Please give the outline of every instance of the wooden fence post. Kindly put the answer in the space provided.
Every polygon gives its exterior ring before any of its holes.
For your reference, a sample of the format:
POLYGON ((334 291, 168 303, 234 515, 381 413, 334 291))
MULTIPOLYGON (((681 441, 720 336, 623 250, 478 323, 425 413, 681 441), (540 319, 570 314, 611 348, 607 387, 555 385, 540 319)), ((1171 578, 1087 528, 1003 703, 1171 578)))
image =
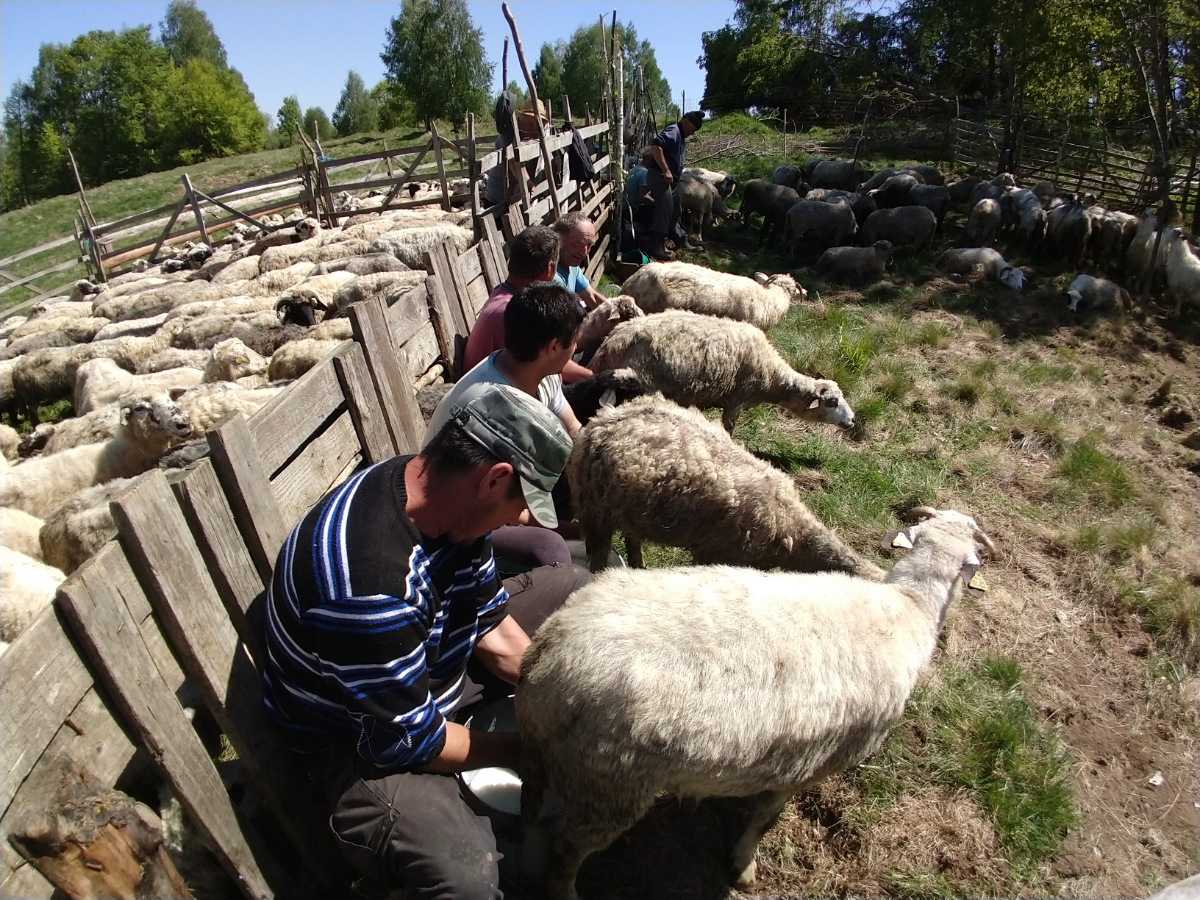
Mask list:
POLYGON ((449 200, 449 191, 445 173, 444 160, 442 152, 442 142, 438 133, 435 122, 431 122, 432 141, 442 195, 442 208, 448 212, 451 208, 449 200))
POLYGON ((78 189, 83 211, 86 213, 86 220, 90 225, 95 226, 96 221, 88 203, 72 151, 68 147, 68 154, 78 189))
MULTIPOLYGON (((502 9, 512 31, 516 53, 523 73, 526 79, 535 119, 537 119, 538 100, 536 86, 533 80, 524 54, 515 19, 507 3, 502 3, 502 9)), ((553 165, 544 130, 539 119, 538 124, 538 138, 550 192, 550 199, 556 220, 561 217, 560 204, 553 172, 553 165)))
POLYGON ((205 244, 211 245, 211 241, 207 233, 202 210, 198 201, 193 191, 189 176, 186 172, 182 174, 182 179, 185 191, 185 198, 191 205, 196 219, 199 232, 201 237, 205 244))
POLYGON ((148 258, 148 263, 153 264, 157 254, 170 234, 171 229, 174 225, 178 216, 182 211, 188 199, 186 196, 175 208, 170 218, 159 239, 148 258))

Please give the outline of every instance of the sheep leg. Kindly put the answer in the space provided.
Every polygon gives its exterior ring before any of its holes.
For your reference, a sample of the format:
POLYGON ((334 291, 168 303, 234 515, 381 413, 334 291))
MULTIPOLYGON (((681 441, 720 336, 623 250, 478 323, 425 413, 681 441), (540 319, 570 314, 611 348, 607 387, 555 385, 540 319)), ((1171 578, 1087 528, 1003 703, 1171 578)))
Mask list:
POLYGON ((752 888, 756 879, 756 867, 755 854, 757 846, 763 835, 774 825, 785 805, 792 795, 790 791, 763 792, 759 797, 758 803, 744 831, 734 847, 732 855, 732 867, 733 883, 736 888, 743 890, 752 888))
POLYGON ((624 533, 626 550, 630 567, 640 569, 645 567, 642 550, 642 542, 640 538, 624 533))
POLYGON ((723 408, 722 419, 722 423, 726 431, 732 435, 738 419, 740 415, 741 408, 740 404, 733 404, 723 408))
POLYGON ((585 544, 587 549, 589 569, 593 572, 599 572, 607 566, 611 550, 613 531, 609 529, 601 534, 582 527, 585 544))
POLYGON ((654 802, 653 794, 635 797, 609 797, 607 802, 600 799, 604 790, 588 790, 589 797, 577 796, 563 800, 568 806, 564 830, 552 843, 544 895, 549 900, 578 900, 575 883, 579 868, 591 853, 604 849, 639 820, 654 802), (614 801, 620 802, 620 806, 610 805, 614 801))

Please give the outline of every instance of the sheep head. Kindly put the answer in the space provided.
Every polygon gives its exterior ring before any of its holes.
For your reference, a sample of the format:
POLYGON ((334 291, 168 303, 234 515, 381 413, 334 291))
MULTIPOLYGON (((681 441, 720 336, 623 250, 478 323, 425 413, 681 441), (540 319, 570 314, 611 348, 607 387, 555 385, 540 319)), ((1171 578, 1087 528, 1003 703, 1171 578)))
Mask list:
POLYGON ((1077 290, 1068 290, 1066 293, 1068 297, 1068 310, 1072 312, 1077 312, 1079 304, 1083 298, 1081 292, 1077 290))
POLYGON ((310 290, 306 295, 302 296, 302 292, 282 297, 276 305, 275 312, 281 324, 294 324, 306 327, 311 327, 316 324, 315 309, 325 310, 327 306, 310 290))
POLYGON ((1016 291, 1021 291, 1024 283, 1024 273, 1020 268, 1013 266, 1004 266, 998 274, 997 279, 1000 283, 1016 291))
POLYGON ((807 297, 807 290, 798 284, 791 275, 783 273, 770 276, 758 271, 754 276, 756 282, 765 288, 778 287, 787 295, 790 303, 803 302, 807 297))
POLYGON ((167 393, 148 394, 127 394, 120 402, 120 424, 122 428, 132 430, 139 444, 149 447, 161 444, 169 445, 191 435, 192 427, 188 416, 167 393))
POLYGON ((268 369, 269 360, 250 349, 239 338, 229 338, 215 345, 211 352, 211 358, 214 364, 219 363, 219 368, 227 372, 229 381, 236 381, 240 378, 264 373, 268 369))
POLYGON ((809 379, 804 376, 799 376, 802 380, 800 384, 800 390, 788 401, 783 404, 790 411, 802 419, 836 425, 847 430, 855 425, 855 414, 845 399, 838 384, 834 381, 826 379, 809 379))
POLYGON ((296 222, 294 227, 297 241, 305 241, 317 236, 320 232, 320 225, 318 221, 310 217, 306 217, 296 222))
POLYGON ((982 564, 981 555, 984 550, 993 555, 997 552, 994 543, 973 518, 953 510, 940 510, 920 505, 902 516, 906 522, 916 522, 901 531, 889 533, 884 539, 885 548, 915 549, 922 543, 935 542, 942 558, 948 556, 959 559, 960 570, 947 574, 954 579, 950 591, 952 597, 959 595, 962 586, 979 593, 987 590, 987 585, 977 573, 982 564))

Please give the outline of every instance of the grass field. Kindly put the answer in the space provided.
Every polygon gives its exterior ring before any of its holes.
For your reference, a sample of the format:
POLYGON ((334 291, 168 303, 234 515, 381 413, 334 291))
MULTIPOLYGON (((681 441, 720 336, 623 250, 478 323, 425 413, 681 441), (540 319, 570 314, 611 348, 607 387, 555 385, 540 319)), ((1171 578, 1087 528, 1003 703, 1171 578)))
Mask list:
MULTIPOLYGON (((850 434, 804 424, 768 405, 744 412, 734 436, 757 455, 794 476, 812 510, 857 549, 883 563, 878 541, 903 511, 919 503, 968 511, 996 539, 1000 553, 983 568, 991 591, 952 607, 933 663, 884 747, 861 765, 793 802, 760 847, 758 896, 891 896, 895 897, 1138 896, 1197 871, 1196 661, 1197 657, 1196 326, 1167 319, 1165 301, 1127 316, 1071 315, 1060 292, 1076 273, 1013 251, 1007 258, 1025 266, 1031 285, 1023 292, 944 278, 932 269, 937 252, 962 240, 963 216, 952 214, 932 254, 898 257, 884 279, 857 289, 820 281, 809 268, 823 248, 803 247, 794 259, 757 247, 757 229, 730 223, 712 230, 706 247, 679 258, 737 273, 790 271, 810 292, 769 334, 794 367, 839 380, 860 422, 850 434)), ((667 800, 631 835, 587 864, 583 879, 597 897, 723 897, 716 862, 726 839, 711 802, 692 809, 667 800)), ((704 164, 761 178, 783 159, 768 151, 704 164)), ((687 565, 689 556, 676 548, 646 546, 647 565, 687 565)))

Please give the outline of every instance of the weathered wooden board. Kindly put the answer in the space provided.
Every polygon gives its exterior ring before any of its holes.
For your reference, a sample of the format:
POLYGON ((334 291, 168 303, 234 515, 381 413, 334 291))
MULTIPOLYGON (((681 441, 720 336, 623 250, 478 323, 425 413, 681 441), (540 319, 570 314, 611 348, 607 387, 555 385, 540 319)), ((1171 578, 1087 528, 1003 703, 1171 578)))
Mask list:
MULTIPOLYGON (((428 269, 436 279, 447 302, 444 312, 449 316, 448 322, 452 333, 465 337, 469 332, 470 325, 463 314, 461 298, 465 296, 465 286, 454 262, 456 253, 451 242, 447 240, 430 249, 426 255, 428 269)), ((444 311, 438 308, 439 313, 444 311)))
POLYGON ((284 521, 246 420, 238 414, 207 435, 215 471, 241 531, 243 538, 264 583, 270 579, 278 552, 289 531, 284 521))
POLYGON ((396 298, 386 298, 386 317, 393 339, 397 346, 402 345, 423 326, 430 322, 429 305, 430 286, 431 278, 428 278, 419 285, 396 298))
POLYGON ((337 883, 330 860, 328 837, 320 827, 323 817, 294 756, 284 747, 264 711, 260 674, 248 656, 206 571, 205 561, 161 471, 152 471, 142 476, 113 503, 114 517, 133 564, 192 682, 196 685, 283 828, 305 860, 330 887, 337 883))
POLYGON ((501 230, 494 216, 489 215, 482 217, 482 226, 485 239, 482 245, 490 247, 495 261, 496 268, 502 279, 507 276, 507 245, 501 230))
POLYGON ((455 321, 451 313, 451 303, 444 290, 442 280, 433 276, 427 283, 429 287, 429 318, 434 330, 442 356, 448 361, 451 380, 456 380, 461 375, 462 351, 465 347, 466 338, 464 334, 456 331, 455 321))
POLYGON ((119 544, 109 543, 61 586, 58 598, 97 671, 101 672, 124 718, 137 733, 159 765, 195 825, 208 837, 246 897, 267 898, 274 896, 244 838, 219 775, 173 693, 163 681, 123 597, 140 589, 119 544))
POLYGON ((463 280, 468 284, 483 273, 479 257, 477 245, 474 245, 462 254, 454 257, 463 280))
POLYGON ((404 344, 403 348, 408 358, 408 367, 407 371, 411 379, 410 383, 414 382, 430 368, 442 355, 433 326, 427 322, 423 327, 412 336, 409 341, 404 344))
POLYGON ((489 239, 485 239, 476 244, 486 289, 489 295, 506 277, 506 270, 501 266, 497 264, 497 259, 489 239))
POLYGON ((490 292, 484 278, 481 274, 467 284, 467 301, 469 305, 473 325, 481 309, 486 302, 490 292))
POLYGON ((363 459, 353 422, 348 411, 344 411, 275 476, 271 483, 284 522, 294 526, 311 506, 330 489, 346 477, 348 465, 351 470, 363 459))
POLYGON ((424 430, 424 424, 413 396, 409 361, 405 350, 394 342, 388 320, 389 314, 380 300, 354 304, 350 313, 356 341, 362 348, 367 368, 394 446, 399 453, 416 453, 424 430))
MULTIPOLYGON (((308 441, 312 435, 345 406, 345 399, 332 359, 327 357, 255 414, 250 421, 250 429, 265 469, 272 478, 308 441)), ((348 341, 334 351, 343 350, 348 341)))
POLYGON ((358 343, 349 342, 345 349, 334 356, 334 363, 347 400, 350 413, 366 463, 373 464, 395 455, 396 450, 367 366, 362 348, 358 343))

